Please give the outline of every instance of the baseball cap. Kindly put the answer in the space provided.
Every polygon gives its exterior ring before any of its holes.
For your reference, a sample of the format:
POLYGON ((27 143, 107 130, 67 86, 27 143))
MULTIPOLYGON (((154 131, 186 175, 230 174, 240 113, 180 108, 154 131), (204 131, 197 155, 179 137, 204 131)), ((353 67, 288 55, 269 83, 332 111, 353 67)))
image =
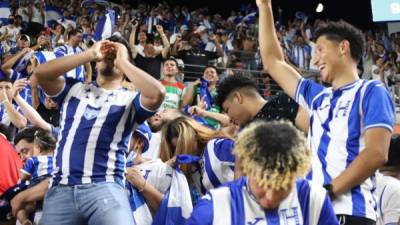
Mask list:
POLYGON ((144 140, 144 144, 143 153, 148 150, 149 146, 149 143, 151 139, 152 135, 151 129, 147 123, 148 122, 145 122, 143 123, 137 127, 138 128, 134 131, 134 135, 138 135, 142 137, 144 140))

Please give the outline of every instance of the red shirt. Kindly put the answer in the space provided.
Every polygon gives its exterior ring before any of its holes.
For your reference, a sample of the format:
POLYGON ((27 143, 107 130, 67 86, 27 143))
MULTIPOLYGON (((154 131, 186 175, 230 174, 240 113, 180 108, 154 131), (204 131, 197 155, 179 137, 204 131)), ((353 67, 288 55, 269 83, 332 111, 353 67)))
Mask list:
POLYGON ((17 153, 11 144, 7 140, 4 136, 0 135, 0 196, 9 188, 17 184, 19 177, 19 172, 23 165, 23 164, 17 153))

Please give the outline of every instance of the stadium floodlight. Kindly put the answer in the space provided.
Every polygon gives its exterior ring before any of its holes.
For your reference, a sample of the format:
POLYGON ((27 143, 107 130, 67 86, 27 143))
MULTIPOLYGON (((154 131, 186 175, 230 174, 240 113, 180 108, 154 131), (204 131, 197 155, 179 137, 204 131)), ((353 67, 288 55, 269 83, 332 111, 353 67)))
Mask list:
POLYGON ((319 3, 316 9, 317 14, 318 13, 321 13, 324 9, 324 5, 321 3, 319 3))

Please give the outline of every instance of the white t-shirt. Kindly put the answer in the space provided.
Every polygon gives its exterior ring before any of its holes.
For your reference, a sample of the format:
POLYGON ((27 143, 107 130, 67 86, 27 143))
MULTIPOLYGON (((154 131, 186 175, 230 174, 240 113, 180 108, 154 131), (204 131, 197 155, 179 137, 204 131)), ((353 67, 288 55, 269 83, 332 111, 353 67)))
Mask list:
POLYGON ((173 168, 172 168, 165 163, 163 162, 159 159, 153 159, 151 160, 138 165, 138 167, 145 178, 145 179, 159 191, 164 194, 168 189, 171 183, 173 168))
POLYGON ((161 132, 156 132, 158 133, 152 133, 152 137, 149 143, 149 148, 146 152, 142 153, 142 156, 146 158, 152 159, 156 159, 160 157, 159 156, 160 151, 159 151, 161 140, 161 132))
POLYGON ((32 15, 31 22, 40 23, 40 24, 44 24, 42 16, 39 10, 39 9, 34 6, 32 6, 32 15))
POLYGON ((10 28, 10 26, 3 26, 2 28, 1 26, 0 33, 3 34, 6 32, 7 29, 8 33, 8 39, 13 42, 16 42, 17 37, 19 33, 20 32, 18 28, 14 26, 13 28, 10 28))
POLYGON ((27 11, 27 8, 25 7, 19 7, 17 11, 17 15, 20 15, 22 17, 22 21, 25 22, 29 22, 29 17, 23 12, 24 10, 27 11))
POLYGON ((142 45, 138 44, 139 45, 135 45, 135 46, 137 53, 143 56, 144 56, 144 47, 142 45))
POLYGON ((392 177, 383 175, 384 174, 377 173, 376 179, 377 187, 375 193, 375 197, 378 203, 377 207, 378 211, 377 225, 381 225, 392 224, 392 223, 397 224, 400 219, 400 181, 392 177))

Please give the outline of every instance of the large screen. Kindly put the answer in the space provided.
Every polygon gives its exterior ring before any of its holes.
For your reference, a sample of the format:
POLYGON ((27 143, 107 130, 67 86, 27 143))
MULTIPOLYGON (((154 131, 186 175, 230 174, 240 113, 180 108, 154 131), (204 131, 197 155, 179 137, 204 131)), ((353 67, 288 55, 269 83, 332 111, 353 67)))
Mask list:
POLYGON ((371 0, 372 11, 373 17, 373 21, 377 22, 390 21, 400 21, 400 0, 371 0))

